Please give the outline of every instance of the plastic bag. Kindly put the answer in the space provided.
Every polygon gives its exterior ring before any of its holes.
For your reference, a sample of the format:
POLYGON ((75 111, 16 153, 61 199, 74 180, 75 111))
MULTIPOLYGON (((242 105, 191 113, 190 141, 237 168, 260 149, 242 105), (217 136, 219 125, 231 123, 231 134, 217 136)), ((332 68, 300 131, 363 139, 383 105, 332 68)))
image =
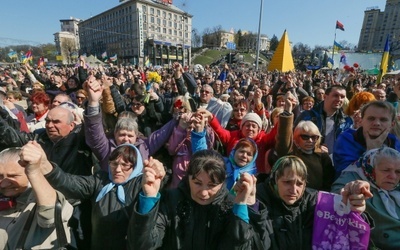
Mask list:
POLYGON ((345 250, 355 250, 368 249, 370 233, 370 227, 368 223, 363 220, 362 216, 358 213, 350 210, 350 206, 342 204, 342 196, 337 194, 329 193, 320 191, 318 194, 318 199, 314 215, 313 235, 312 242, 312 249, 315 250, 336 249, 345 250))

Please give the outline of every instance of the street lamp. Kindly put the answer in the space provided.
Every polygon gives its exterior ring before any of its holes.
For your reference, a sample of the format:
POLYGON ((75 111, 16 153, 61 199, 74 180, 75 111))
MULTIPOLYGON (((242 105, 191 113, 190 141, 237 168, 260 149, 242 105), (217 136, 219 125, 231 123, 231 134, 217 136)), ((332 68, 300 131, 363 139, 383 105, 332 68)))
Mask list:
POLYGON ((257 44, 256 53, 256 71, 258 71, 259 61, 260 46, 261 34, 261 24, 262 20, 263 4, 263 0, 261 0, 260 9, 259 21, 258 32, 257 44))

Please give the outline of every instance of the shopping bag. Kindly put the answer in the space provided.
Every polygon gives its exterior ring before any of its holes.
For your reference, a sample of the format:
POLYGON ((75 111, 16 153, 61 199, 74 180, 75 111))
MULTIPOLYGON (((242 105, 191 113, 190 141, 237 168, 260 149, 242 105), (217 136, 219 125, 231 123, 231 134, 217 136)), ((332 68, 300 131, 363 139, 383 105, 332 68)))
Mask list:
POLYGON ((350 206, 342 204, 342 196, 337 194, 329 193, 320 191, 318 194, 318 199, 314 215, 312 246, 313 250, 337 249, 344 250, 360 250, 368 248, 370 233, 370 227, 368 223, 363 220, 362 216, 358 213, 350 210, 350 206))

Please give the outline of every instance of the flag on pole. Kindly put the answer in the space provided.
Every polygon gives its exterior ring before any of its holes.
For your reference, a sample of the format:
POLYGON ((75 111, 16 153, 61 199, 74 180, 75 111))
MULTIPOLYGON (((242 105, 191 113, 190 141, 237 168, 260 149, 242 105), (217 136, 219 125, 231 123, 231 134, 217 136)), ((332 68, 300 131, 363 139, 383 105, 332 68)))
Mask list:
POLYGON ((32 52, 30 49, 26 54, 22 56, 22 61, 23 63, 27 63, 28 61, 32 61, 33 59, 32 52))
POLYGON ((343 65, 347 65, 347 60, 346 56, 344 52, 342 52, 341 55, 340 59, 340 63, 345 64, 343 65))
POLYGON ((102 59, 106 59, 107 57, 107 52, 103 52, 102 55, 101 53, 102 59))
POLYGON ((108 59, 111 59, 109 60, 113 62, 117 61, 117 54, 116 54, 108 59))
POLYGON ((339 30, 345 31, 344 26, 341 22, 337 21, 336 22, 336 29, 341 29, 339 30))
POLYGON ((345 49, 344 48, 342 45, 335 41, 334 42, 334 50, 337 51, 345 49))
POLYGON ((377 84, 381 83, 383 77, 386 73, 388 68, 389 58, 389 53, 390 47, 389 36, 388 34, 386 40, 385 44, 384 51, 382 55, 381 63, 380 68, 380 72, 377 78, 377 84))

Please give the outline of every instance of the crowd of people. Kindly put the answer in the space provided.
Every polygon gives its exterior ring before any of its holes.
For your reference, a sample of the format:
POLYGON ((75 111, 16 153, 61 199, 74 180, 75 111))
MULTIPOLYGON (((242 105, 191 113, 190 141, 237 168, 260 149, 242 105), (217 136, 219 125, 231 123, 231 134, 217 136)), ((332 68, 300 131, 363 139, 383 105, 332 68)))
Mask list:
POLYGON ((219 67, 184 67, 177 62, 165 68, 140 67, 136 65, 111 65, 89 68, 83 55, 75 66, 34 66, 27 64, 0 67, 0 249, 45 249, 66 247, 75 249, 313 249, 313 226, 315 210, 320 192, 330 192, 342 195, 342 203, 371 226, 369 246, 378 249, 400 249, 400 137, 399 116, 400 78, 392 77, 378 83, 376 77, 347 70, 274 72, 260 71, 225 64, 219 67))

